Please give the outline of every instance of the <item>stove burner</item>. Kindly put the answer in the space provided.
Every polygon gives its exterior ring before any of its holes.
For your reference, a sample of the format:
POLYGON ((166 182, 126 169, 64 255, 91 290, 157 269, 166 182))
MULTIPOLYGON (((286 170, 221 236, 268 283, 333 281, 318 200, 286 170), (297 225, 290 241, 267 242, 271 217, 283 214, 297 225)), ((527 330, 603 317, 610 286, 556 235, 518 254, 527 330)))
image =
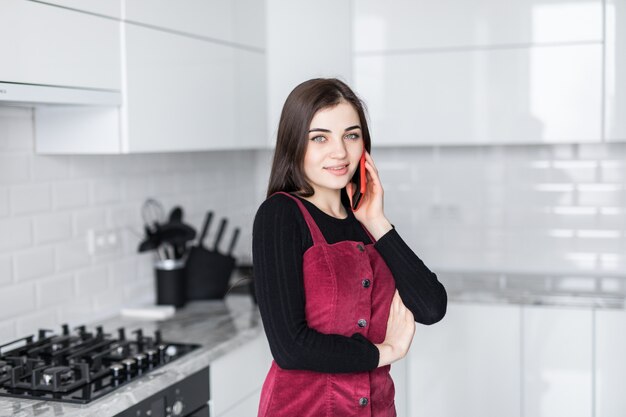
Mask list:
POLYGON ((97 327, 95 332, 89 332, 85 326, 79 326, 71 332, 68 325, 63 325, 62 335, 49 335, 50 330, 40 330, 37 339, 32 335, 0 346, 0 396, 79 403, 88 403, 109 393, 119 387, 196 349, 199 345, 163 342, 160 331, 155 332, 153 337, 145 336, 141 329, 135 330, 133 340, 126 338, 124 328, 117 329, 118 339, 104 333, 102 327, 97 327))
POLYGON ((53 385, 57 386, 70 383, 74 377, 74 371, 70 368, 66 366, 59 366, 45 369, 42 376, 43 382, 46 385, 53 385))

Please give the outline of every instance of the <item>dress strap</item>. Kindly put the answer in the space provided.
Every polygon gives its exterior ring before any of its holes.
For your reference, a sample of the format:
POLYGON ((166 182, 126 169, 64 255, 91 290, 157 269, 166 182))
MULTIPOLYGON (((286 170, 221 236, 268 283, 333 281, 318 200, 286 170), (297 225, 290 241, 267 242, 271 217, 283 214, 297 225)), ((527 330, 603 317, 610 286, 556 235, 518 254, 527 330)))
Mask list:
POLYGON ((286 192, 280 191, 273 194, 283 194, 293 199, 297 204, 299 208, 303 215, 310 232, 314 245, 323 244, 327 243, 324 237, 319 228, 310 214, 300 199, 286 192))

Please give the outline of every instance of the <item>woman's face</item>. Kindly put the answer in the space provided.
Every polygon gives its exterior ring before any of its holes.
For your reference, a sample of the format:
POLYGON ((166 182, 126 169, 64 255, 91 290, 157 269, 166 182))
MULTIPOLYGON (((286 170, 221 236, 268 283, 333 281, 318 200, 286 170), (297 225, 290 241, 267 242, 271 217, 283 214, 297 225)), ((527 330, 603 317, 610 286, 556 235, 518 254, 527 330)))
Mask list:
POLYGON ((359 115, 350 103, 341 100, 337 105, 319 110, 314 116, 309 127, 308 142, 304 158, 304 173, 309 183, 316 192, 327 190, 340 190, 346 186, 357 169, 364 146, 359 115))

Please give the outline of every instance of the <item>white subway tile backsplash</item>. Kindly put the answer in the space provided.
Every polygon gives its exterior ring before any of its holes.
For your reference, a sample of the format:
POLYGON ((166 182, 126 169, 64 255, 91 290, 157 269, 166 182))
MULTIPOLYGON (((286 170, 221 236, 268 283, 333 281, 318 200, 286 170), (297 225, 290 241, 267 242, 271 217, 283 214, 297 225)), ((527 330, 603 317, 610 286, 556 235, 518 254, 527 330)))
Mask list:
POLYGON ((138 272, 137 256, 133 256, 126 259, 122 259, 111 263, 108 265, 110 286, 114 288, 121 288, 130 283, 139 281, 138 272))
POLYGON ((600 169, 600 173, 601 181, 609 183, 626 183, 626 162, 617 160, 607 159, 609 160, 599 161, 600 169))
POLYGON ((111 156, 90 156, 75 156, 70 159, 70 177, 77 179, 88 179, 105 177, 110 174, 107 169, 106 160, 111 158, 111 156))
POLYGON ((46 246, 38 247, 30 248, 26 251, 18 252, 14 255, 15 273, 16 280, 21 281, 28 280, 52 274, 55 270, 54 251, 52 247, 46 246))
POLYGON ((37 281, 36 285, 37 289, 37 304, 39 308, 44 308, 61 304, 74 298, 75 294, 74 280, 72 274, 65 274, 43 279, 37 281))
POLYGON ((87 250, 87 242, 86 238, 80 239, 81 238, 57 244, 55 248, 57 271, 65 271, 67 270, 85 266, 89 264, 91 260, 87 250))
POLYGON ((0 316, 4 319, 10 318, 34 311, 36 306, 35 299, 35 289, 33 283, 23 283, 25 284, 5 285, 0 292, 0 316))
POLYGON ((156 301, 155 289, 153 280, 143 280, 123 287, 124 293, 124 299, 127 304, 132 305, 154 304, 156 301))
POLYGON ((23 155, 0 154, 0 184, 11 184, 22 183, 26 181, 30 178, 29 168, 30 164, 30 157, 23 155))
POLYGON ((10 283, 13 279, 12 267, 11 256, 0 256, 0 286, 10 283))
POLYGON ((158 191, 155 180, 151 176, 142 176, 124 178, 123 199, 126 202, 136 201, 137 202, 142 202, 149 196, 158 191))
MULTIPOLYGON (((59 313, 59 323, 73 323, 80 324, 87 323, 98 318, 94 307, 94 303, 91 296, 87 298, 75 298, 56 307, 59 313)), ((110 315, 115 312, 103 310, 99 314, 110 315)))
POLYGON ((120 205, 112 207, 108 210, 107 221, 108 227, 115 228, 119 228, 132 227, 142 221, 140 209, 142 203, 137 202, 135 203, 120 205))
POLYGON ((105 311, 118 312, 125 305, 129 305, 124 298, 124 293, 118 288, 110 288, 94 295, 93 299, 95 311, 105 311))
POLYGON ((7 215, 9 212, 9 192, 7 187, 1 187, 0 185, 0 217, 7 215))
POLYGON ((65 156, 34 155, 31 160, 32 172, 32 178, 36 181, 47 181, 65 179, 69 178, 70 170, 69 161, 69 157, 65 156))
POLYGON ((106 266, 96 266, 96 267, 80 270, 76 275, 76 279, 77 297, 88 297, 92 294, 100 293, 108 288, 108 272, 106 266))
POLYGON ((0 322, 0 344, 5 342, 7 343, 17 338, 15 331, 15 320, 8 320, 6 321, 0 322))
POLYGON ((626 191, 618 188, 608 189, 587 187, 578 189, 578 204, 598 207, 607 206, 619 206, 623 207, 626 206, 626 191))
POLYGON ((88 230, 93 229, 100 229, 104 227, 106 222, 106 210, 103 208, 89 208, 85 209, 77 210, 73 212, 74 228, 74 235, 78 237, 85 237, 88 230))
POLYGON ((89 185, 87 181, 64 181, 60 182, 57 182, 52 185, 52 197, 53 205, 54 209, 72 208, 84 206, 88 204, 89 200, 89 185))
POLYGON ((57 329, 59 321, 59 316, 57 310, 54 308, 47 308, 49 309, 39 310, 34 313, 20 316, 16 321, 17 329, 17 334, 22 335, 37 334, 39 329, 48 329, 53 330, 58 334, 60 329, 57 329))
POLYGON ((68 212, 64 212, 60 213, 44 214, 34 217, 34 235, 36 243, 45 243, 68 239, 72 236, 72 223, 71 214, 68 212))
POLYGON ((31 221, 29 218, 19 217, 13 217, 9 218, 0 219, 0 251, 8 251, 24 247, 32 243, 32 238, 31 221))
MULTIPOLYGON (((233 225, 251 229, 251 219, 260 201, 249 198, 255 191, 256 153, 252 151, 214 152, 192 152, 173 154, 151 154, 91 156, 55 156, 34 154, 32 109, 0 106, 0 318, 0 339, 8 339, 37 327, 53 327, 65 322, 80 324, 115 314, 121 306, 155 302, 154 286, 153 253, 137 254, 137 247, 144 234, 140 210, 145 197, 155 197, 162 201, 167 215, 173 205, 183 205, 186 220, 198 229, 207 209, 214 209, 218 216, 230 216, 233 225), (89 255, 87 251, 87 234, 89 230, 112 230, 121 239, 118 249, 89 255), (239 195, 227 196, 233 189, 238 190, 239 195)), ((250 236, 250 230, 242 230, 241 252, 249 251, 249 242, 243 243, 244 236, 250 236)))
POLYGON ((51 201, 50 184, 25 184, 11 187, 10 194, 11 212, 14 214, 19 214, 39 212, 51 209, 51 201))
POLYGON ((122 190, 122 180, 118 179, 106 179, 102 180, 95 180, 92 184, 92 190, 93 202, 97 204, 110 203, 116 203, 121 200, 122 190))

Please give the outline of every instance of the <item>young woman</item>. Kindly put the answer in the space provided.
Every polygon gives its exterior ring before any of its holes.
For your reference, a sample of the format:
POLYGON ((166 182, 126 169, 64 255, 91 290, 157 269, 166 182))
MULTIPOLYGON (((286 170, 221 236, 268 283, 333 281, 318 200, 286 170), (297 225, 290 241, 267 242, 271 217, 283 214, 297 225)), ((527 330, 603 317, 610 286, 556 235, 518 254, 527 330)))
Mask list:
POLYGON ((259 408, 259 416, 279 417, 284 416, 362 416, 395 417, 394 386, 389 374, 390 364, 404 357, 409 349, 415 330, 415 323, 432 324, 442 319, 446 312, 447 298, 446 291, 437 278, 404 242, 384 215, 383 188, 370 152, 370 138, 362 102, 347 85, 336 79, 312 79, 297 86, 289 95, 282 110, 267 197, 256 214, 253 230, 253 257, 256 292, 261 316, 274 360, 264 383, 259 408), (366 156, 367 189, 358 211, 352 212, 351 197, 355 186, 351 181, 364 151, 366 156))

